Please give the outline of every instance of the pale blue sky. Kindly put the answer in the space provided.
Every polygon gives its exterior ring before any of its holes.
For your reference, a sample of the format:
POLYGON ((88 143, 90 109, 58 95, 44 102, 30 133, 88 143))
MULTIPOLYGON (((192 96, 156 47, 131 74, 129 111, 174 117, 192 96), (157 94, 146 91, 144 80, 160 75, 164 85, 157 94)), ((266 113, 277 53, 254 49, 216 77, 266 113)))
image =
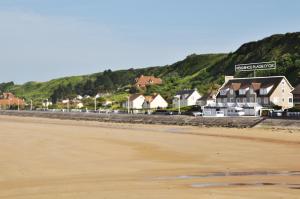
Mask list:
POLYGON ((171 64, 193 53, 201 54, 206 53, 229 52, 234 51, 243 43, 260 39, 273 34, 300 31, 300 0, 294 0, 189 0, 61 0, 0 0, 0 82, 12 80, 19 83, 30 81, 43 81, 64 76, 94 73, 109 69, 122 69, 171 64))

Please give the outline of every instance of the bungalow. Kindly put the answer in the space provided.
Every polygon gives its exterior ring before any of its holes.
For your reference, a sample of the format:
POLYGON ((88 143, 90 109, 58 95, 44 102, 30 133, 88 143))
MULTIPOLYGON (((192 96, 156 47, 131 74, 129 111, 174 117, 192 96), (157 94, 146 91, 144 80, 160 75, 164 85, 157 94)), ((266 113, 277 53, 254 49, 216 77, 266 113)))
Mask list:
POLYGON ((178 108, 180 102, 180 107, 192 106, 197 104, 197 99, 198 101, 201 97, 201 96, 197 90, 198 89, 186 90, 188 89, 177 92, 173 99, 172 103, 174 108, 178 108))
POLYGON ((299 107, 300 109, 300 84, 299 85, 298 84, 292 92, 293 96, 293 102, 295 107, 299 107))
POLYGON ((145 96, 145 99, 143 104, 143 108, 146 109, 154 109, 167 108, 168 106, 168 104, 164 98, 159 94, 155 94, 151 96, 145 96))
POLYGON ((131 95, 130 95, 128 100, 127 101, 123 103, 123 107, 129 109, 127 108, 132 109, 137 109, 135 110, 141 109, 143 108, 143 104, 145 100, 145 97, 141 94, 133 94, 131 95), (129 102, 129 107, 128 105, 129 102))

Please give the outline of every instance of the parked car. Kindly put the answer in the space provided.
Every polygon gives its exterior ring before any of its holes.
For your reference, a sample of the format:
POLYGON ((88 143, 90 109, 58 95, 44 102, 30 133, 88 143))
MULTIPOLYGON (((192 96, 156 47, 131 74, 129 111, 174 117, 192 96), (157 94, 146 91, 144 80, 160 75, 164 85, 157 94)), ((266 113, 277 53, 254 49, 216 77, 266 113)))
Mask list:
POLYGON ((184 115, 197 116, 203 116, 203 113, 200 111, 188 111, 181 113, 184 115))
POLYGON ((169 112, 170 111, 164 110, 157 110, 152 113, 154 115, 170 115, 169 112))
POLYGON ((216 113, 216 117, 224 117, 225 115, 223 111, 217 111, 216 113))
POLYGON ((197 117, 198 116, 203 116, 203 112, 197 111, 199 112, 192 112, 193 116, 197 117))

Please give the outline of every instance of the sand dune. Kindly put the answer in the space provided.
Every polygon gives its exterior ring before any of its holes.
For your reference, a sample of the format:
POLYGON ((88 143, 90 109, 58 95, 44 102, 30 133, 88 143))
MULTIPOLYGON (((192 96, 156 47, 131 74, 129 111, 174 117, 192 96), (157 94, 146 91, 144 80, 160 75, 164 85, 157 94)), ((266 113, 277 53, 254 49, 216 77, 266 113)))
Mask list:
POLYGON ((242 198, 299 198, 300 192, 300 130, 203 128, 151 125, 116 124, 80 121, 65 121, 61 120, 0 116, 0 198, 33 199, 54 198, 79 199, 95 198, 120 199, 155 199, 160 198, 164 199, 225 198, 229 199, 242 198))

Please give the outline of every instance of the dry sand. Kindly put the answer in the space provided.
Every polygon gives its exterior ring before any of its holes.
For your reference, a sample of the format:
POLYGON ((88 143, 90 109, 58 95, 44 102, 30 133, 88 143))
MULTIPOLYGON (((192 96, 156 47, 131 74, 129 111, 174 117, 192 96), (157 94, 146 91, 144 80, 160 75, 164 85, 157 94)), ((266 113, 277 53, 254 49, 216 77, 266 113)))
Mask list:
POLYGON ((199 198, 210 199, 261 198, 265 199, 269 198, 296 199, 300 198, 300 166, 300 130, 252 129, 240 129, 208 128, 148 125, 115 124, 80 121, 67 121, 51 119, 23 118, 4 116, 0 116, 0 198, 33 199, 54 199, 58 198, 75 199, 87 199, 91 198, 100 199, 145 199, 190 199, 199 198), (225 186, 230 182, 232 186, 225 186))

